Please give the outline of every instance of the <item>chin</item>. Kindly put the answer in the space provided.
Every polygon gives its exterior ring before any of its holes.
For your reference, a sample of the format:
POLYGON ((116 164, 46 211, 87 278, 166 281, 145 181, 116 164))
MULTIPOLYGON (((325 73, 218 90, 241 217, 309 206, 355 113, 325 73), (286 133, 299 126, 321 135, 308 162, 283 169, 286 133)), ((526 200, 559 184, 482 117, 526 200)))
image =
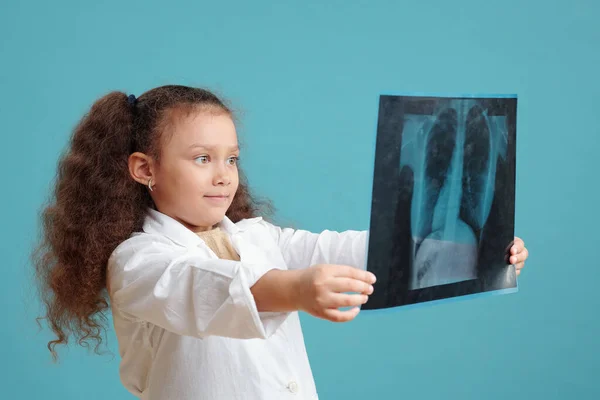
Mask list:
POLYGON ((211 217, 204 220, 206 222, 205 226, 213 226, 220 223, 223 219, 225 215, 225 213, 221 213, 223 214, 213 215, 211 215, 211 217))

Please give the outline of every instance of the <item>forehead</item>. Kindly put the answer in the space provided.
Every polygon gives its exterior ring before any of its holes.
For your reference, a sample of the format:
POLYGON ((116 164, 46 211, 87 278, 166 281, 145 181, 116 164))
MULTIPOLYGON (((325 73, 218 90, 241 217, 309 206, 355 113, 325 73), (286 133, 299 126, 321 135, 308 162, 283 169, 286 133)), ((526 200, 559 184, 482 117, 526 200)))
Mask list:
POLYGON ((189 112, 175 111, 171 111, 169 118, 168 138, 166 144, 168 149, 179 151, 185 150, 190 148, 190 146, 197 145, 216 148, 237 146, 237 134, 234 122, 229 114, 221 110, 209 109, 200 109, 189 112))

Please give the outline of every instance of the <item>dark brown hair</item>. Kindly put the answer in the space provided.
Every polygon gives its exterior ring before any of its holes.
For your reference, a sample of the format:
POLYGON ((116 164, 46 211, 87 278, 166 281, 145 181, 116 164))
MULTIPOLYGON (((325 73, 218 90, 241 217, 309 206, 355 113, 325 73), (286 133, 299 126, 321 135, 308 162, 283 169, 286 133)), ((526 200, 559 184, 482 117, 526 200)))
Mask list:
MULTIPOLYGON (((129 174, 128 158, 131 153, 139 151, 160 159, 160 146, 166 134, 172 134, 173 111, 188 113, 202 109, 226 113, 233 117, 231 109, 213 93, 204 89, 173 85, 167 85, 150 90, 134 100, 121 92, 112 92, 97 100, 75 128, 66 152, 59 161, 55 187, 49 204, 43 209, 40 243, 33 253, 33 263, 41 299, 45 305, 45 317, 57 338, 47 343, 53 358, 57 360, 56 345, 67 344, 71 335, 84 347, 94 344, 97 353, 102 340, 101 335, 106 323, 106 313, 109 308, 105 287, 107 262, 114 249, 134 232, 141 229, 148 208, 154 205, 146 187, 134 181, 129 174)), ((255 216, 260 212, 269 210, 251 196, 244 176, 240 170, 240 186, 226 215, 234 222, 255 216)))

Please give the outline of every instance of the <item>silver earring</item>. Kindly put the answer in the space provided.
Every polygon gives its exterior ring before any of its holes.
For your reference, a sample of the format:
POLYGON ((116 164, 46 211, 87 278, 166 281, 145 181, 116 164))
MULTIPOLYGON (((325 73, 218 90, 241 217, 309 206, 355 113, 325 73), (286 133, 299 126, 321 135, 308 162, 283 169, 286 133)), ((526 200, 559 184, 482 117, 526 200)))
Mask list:
POLYGON ((150 178, 148 182, 148 187, 150 191, 153 191, 152 184, 152 178, 150 178))

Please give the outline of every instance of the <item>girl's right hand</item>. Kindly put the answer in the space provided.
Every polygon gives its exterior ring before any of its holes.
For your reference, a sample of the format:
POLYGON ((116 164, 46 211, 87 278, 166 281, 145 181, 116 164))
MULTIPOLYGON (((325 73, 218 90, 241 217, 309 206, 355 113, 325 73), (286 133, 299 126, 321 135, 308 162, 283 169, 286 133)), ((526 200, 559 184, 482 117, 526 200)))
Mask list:
POLYGON ((335 322, 346 322, 354 319, 360 310, 359 306, 367 302, 369 296, 373 291, 373 284, 376 279, 374 273, 345 265, 319 264, 298 271, 294 297, 297 303, 297 309, 308 313, 316 317, 335 322), (342 307, 353 307, 349 310, 338 310, 342 307), (353 292, 357 294, 349 294, 345 292, 353 292))

